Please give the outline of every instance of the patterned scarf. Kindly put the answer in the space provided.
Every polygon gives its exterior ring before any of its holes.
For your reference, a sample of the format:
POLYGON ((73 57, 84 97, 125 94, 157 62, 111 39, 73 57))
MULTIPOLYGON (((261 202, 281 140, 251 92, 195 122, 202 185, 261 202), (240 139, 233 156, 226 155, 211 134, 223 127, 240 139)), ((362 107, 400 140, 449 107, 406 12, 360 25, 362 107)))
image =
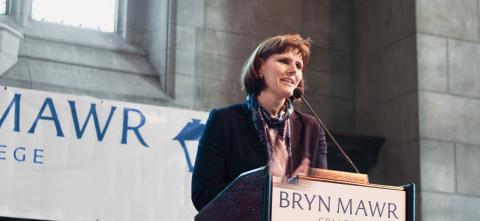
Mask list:
MULTIPOLYGON (((283 139, 287 148, 288 156, 291 159, 291 138, 290 117, 293 112, 293 105, 291 100, 287 99, 283 109, 277 116, 273 117, 260 105, 254 95, 247 95, 247 105, 249 109, 252 113, 252 119, 258 134, 260 140, 268 149, 269 159, 271 159, 273 149, 272 142, 268 133, 268 129, 274 129, 278 131, 278 133, 283 139)), ((293 171, 289 171, 290 173, 293 171)))

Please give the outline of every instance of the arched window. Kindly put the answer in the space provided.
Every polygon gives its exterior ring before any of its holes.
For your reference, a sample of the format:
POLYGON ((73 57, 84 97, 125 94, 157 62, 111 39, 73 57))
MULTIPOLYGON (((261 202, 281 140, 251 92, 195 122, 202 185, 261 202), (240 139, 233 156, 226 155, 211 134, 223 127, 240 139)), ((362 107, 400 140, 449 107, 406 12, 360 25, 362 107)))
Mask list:
POLYGON ((0 0, 0 14, 6 14, 6 0, 0 0))
POLYGON ((49 22, 95 30, 105 32, 115 32, 115 23, 117 8, 117 0, 67 0, 69 1, 61 0, 33 0, 32 9, 32 18, 35 20, 49 22))

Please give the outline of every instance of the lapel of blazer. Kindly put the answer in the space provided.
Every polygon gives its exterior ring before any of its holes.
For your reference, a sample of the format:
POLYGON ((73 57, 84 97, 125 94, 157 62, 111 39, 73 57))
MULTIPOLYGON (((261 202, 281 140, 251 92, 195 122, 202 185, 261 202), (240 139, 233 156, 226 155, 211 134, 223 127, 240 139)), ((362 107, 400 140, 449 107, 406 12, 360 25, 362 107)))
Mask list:
POLYGON ((240 132, 245 135, 245 139, 250 140, 254 147, 253 149, 257 152, 261 154, 266 158, 268 158, 268 151, 266 146, 262 144, 259 138, 254 123, 253 125, 252 115, 249 109, 248 108, 246 103, 245 102, 242 106, 242 118, 239 122, 243 131, 240 132))
POLYGON ((296 111, 294 111, 291 117, 291 140, 292 156, 295 156, 296 154, 296 150, 301 147, 299 147, 300 143, 302 126, 300 117, 296 111))

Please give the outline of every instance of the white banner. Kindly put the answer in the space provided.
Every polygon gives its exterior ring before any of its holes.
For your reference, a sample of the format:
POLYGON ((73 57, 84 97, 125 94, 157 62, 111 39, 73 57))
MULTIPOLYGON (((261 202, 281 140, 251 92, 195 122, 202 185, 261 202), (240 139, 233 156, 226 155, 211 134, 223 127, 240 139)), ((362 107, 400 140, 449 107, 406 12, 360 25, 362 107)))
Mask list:
POLYGON ((198 142, 208 114, 204 112, 104 100, 94 98, 14 88, 8 88, 0 90, 0 216, 55 220, 113 220, 192 220, 196 212, 190 200, 191 172, 198 142))

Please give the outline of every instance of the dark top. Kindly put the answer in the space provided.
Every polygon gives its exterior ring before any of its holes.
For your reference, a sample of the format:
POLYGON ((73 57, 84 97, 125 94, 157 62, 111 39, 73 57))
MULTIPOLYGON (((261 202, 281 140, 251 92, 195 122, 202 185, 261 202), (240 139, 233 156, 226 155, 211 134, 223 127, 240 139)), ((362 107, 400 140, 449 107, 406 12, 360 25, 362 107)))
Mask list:
MULTIPOLYGON (((192 200, 195 207, 199 211, 205 206, 232 181, 242 173, 268 164, 268 151, 266 145, 261 143, 252 119, 250 110, 248 108, 246 103, 243 103, 220 109, 211 111, 202 136, 199 143, 197 153, 192 179, 192 200)), ((321 168, 327 168, 327 147, 324 132, 317 121, 312 116, 296 111, 295 110, 290 118, 291 122, 291 142, 293 171, 299 166, 304 158, 310 159, 310 167, 321 168)))

